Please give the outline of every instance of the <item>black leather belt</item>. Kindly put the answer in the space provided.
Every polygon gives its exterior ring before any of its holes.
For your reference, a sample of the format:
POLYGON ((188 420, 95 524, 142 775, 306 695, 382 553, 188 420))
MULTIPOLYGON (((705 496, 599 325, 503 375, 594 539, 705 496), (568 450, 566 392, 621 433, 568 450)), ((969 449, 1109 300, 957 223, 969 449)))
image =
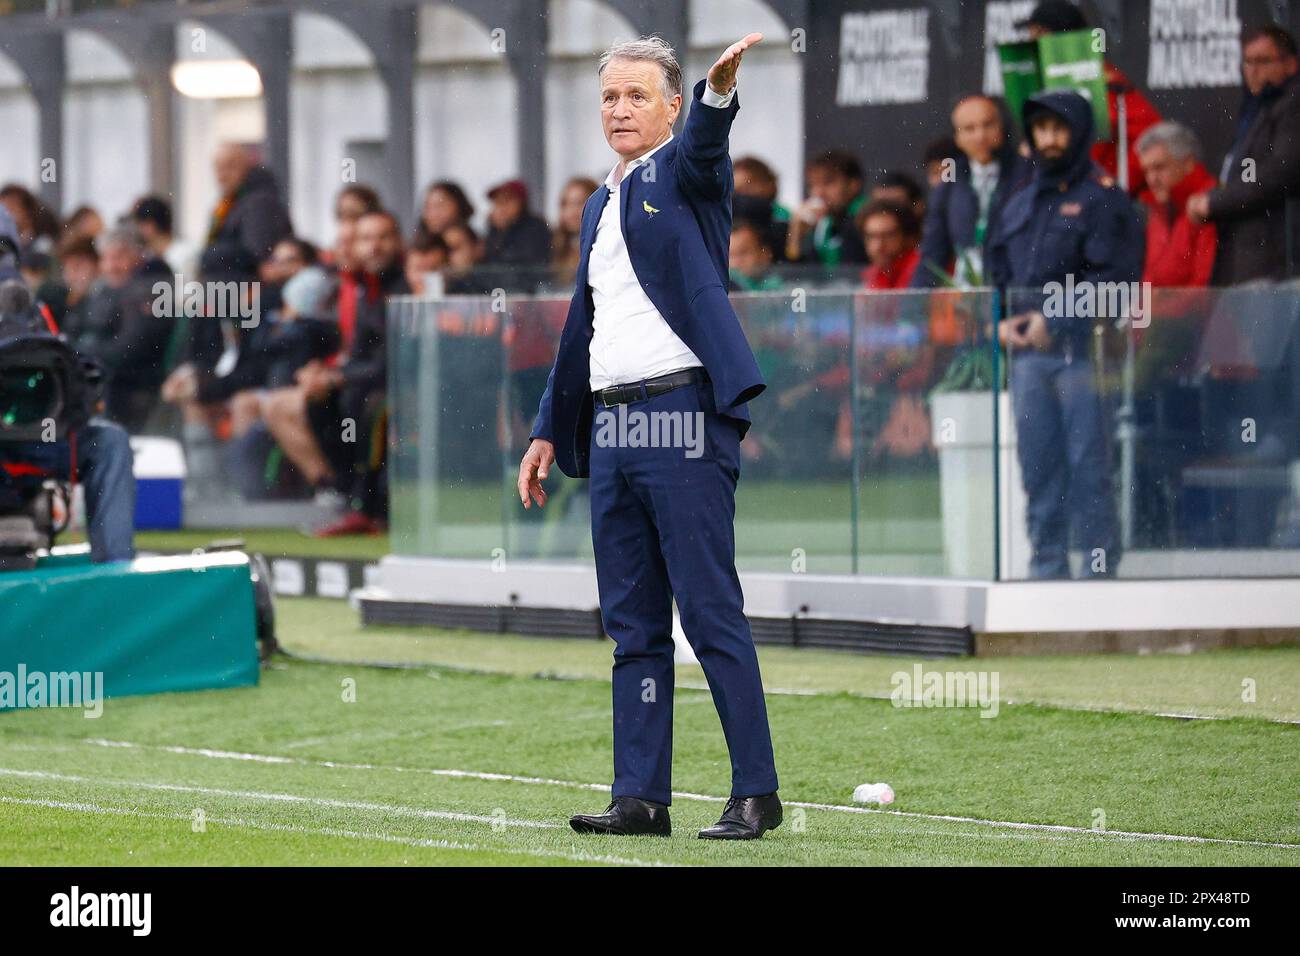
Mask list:
POLYGON ((592 392, 596 404, 606 407, 615 406, 643 400, 666 393, 683 386, 709 380, 706 372, 701 366, 683 370, 632 383, 611 386, 592 392))

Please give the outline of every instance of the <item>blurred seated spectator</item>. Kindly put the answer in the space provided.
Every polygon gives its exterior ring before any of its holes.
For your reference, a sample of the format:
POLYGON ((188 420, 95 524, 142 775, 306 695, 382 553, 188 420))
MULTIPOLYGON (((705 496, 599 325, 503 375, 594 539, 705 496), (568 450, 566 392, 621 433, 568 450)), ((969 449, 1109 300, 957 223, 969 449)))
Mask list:
POLYGON ((443 235, 444 243, 448 247, 449 266, 459 269, 470 269, 481 261, 483 253, 483 243, 477 232, 470 225, 456 224, 449 228, 443 235))
POLYGON ((789 210, 778 202, 779 182, 775 173, 769 165, 755 156, 744 156, 734 161, 733 220, 747 219, 766 233, 767 243, 775 256, 784 257, 791 214, 789 210))
POLYGON ((382 205, 379 195, 372 187, 362 184, 353 183, 344 186, 335 196, 334 213, 336 230, 334 246, 319 253, 319 260, 323 265, 346 272, 349 267, 345 264, 341 265, 338 254, 340 248, 345 248, 350 244, 355 233, 355 224, 361 216, 382 210, 382 205))
POLYGON ((831 267, 844 263, 863 263, 867 261, 856 218, 867 198, 863 195, 863 174, 858 160, 845 150, 834 149, 820 155, 807 164, 806 173, 809 195, 791 218, 786 244, 786 258, 793 262, 816 263, 831 267))
POLYGON ((956 105, 951 116, 958 152, 949 169, 952 175, 934 187, 923 229, 920 265, 910 284, 917 289, 946 285, 948 275, 958 287, 985 286, 984 265, 985 249, 1010 195, 1028 180, 1030 164, 1016 151, 1007 133, 999 107, 990 97, 976 94, 962 98, 956 105))
POLYGON ((927 206, 925 192, 917 181, 906 173, 895 170, 884 173, 872 188, 869 197, 871 201, 883 200, 898 205, 910 206, 918 222, 924 222, 927 206))
POLYGON ((277 242, 269 257, 259 265, 259 278, 261 283, 260 304, 263 313, 280 309, 282 288, 293 276, 307 267, 317 265, 320 259, 319 250, 307 240, 296 237, 289 237, 277 242))
POLYGON ((284 284, 281 306, 258 322, 244 338, 236 365, 228 372, 220 376, 188 364, 176 369, 162 386, 163 399, 184 407, 187 421, 203 417, 221 418, 228 427, 227 469, 246 499, 261 499, 273 493, 268 476, 268 452, 274 444, 263 424, 263 402, 270 390, 294 386, 296 372, 309 362, 325 360, 338 351, 340 340, 336 311, 337 280, 317 264, 298 269, 284 284))
POLYGON ((334 211, 336 222, 347 221, 355 221, 364 215, 382 210, 383 206, 379 194, 373 187, 358 183, 350 183, 341 188, 336 196, 334 211))
POLYGON ((161 197, 152 195, 137 199, 128 217, 155 255, 164 259, 174 273, 192 277, 197 263, 197 250, 193 245, 175 237, 173 230, 173 211, 170 203, 161 197))
MULTIPOLYGON (((193 399, 203 403, 226 401, 242 392, 291 387, 297 371, 309 362, 326 360, 338 351, 340 340, 336 307, 337 281, 319 265, 308 265, 294 273, 285 283, 281 307, 270 313, 250 331, 247 348, 241 350, 240 359, 228 374, 221 376, 198 372, 190 367, 172 374, 176 382, 167 398, 171 400, 193 399)), ((242 429, 235 427, 235 435, 242 433, 242 429)))
POLYGON ((1212 221, 1218 230, 1218 249, 1212 279, 1215 286, 1232 285, 1260 278, 1283 279, 1295 273, 1296 213, 1287 203, 1300 194, 1300 87, 1296 40, 1281 27, 1270 26, 1247 32, 1242 39, 1243 103, 1233 143, 1224 159, 1217 188, 1193 196, 1187 203, 1187 214, 1194 222, 1212 221))
POLYGON ((445 180, 432 182, 426 191, 416 232, 431 235, 442 235, 453 225, 468 225, 476 210, 464 191, 457 183, 445 180))
POLYGON ((1146 253, 1143 280, 1157 287, 1203 287, 1209 283, 1215 259, 1217 240, 1215 225, 1190 221, 1185 208, 1190 197, 1214 186, 1214 180, 1197 159, 1199 143, 1191 128, 1166 120, 1147 129, 1136 146, 1147 186, 1139 200, 1147 206, 1146 253))
POLYGON ((746 292, 770 291, 782 288, 784 284, 780 277, 772 272, 774 256, 769 233, 757 224, 747 219, 738 219, 733 222, 729 250, 729 285, 731 291, 746 292))
POLYGON ((88 291, 81 319, 76 325, 65 330, 73 346, 78 352, 97 359, 112 340, 118 324, 119 298, 134 266, 129 244, 114 241, 110 246, 107 241, 113 234, 105 239, 99 259, 98 275, 88 291))
POLYGON ((30 248, 21 255, 19 263, 20 276, 36 301, 44 304, 50 311, 56 322, 60 322, 64 311, 65 292, 62 286, 54 276, 55 261, 51 255, 30 248))
POLYGON ((101 235, 105 228, 105 224, 100 214, 94 207, 87 205, 80 206, 64 220, 61 230, 61 242, 81 238, 95 239, 101 235))
POLYGON ((920 225, 910 205, 904 205, 884 200, 875 200, 865 208, 861 216, 863 241, 871 263, 861 274, 865 289, 876 291, 907 289, 920 262, 920 225))
POLYGON ((483 259, 483 243, 472 227, 467 224, 458 223, 445 230, 441 235, 448 249, 448 264, 446 272, 447 292, 453 294, 484 294, 492 287, 485 276, 476 273, 476 268, 483 259))
POLYGON ((407 251, 404 267, 406 282, 413 294, 422 296, 439 294, 445 290, 440 280, 436 282, 430 282, 430 276, 434 273, 440 274, 446 269, 449 259, 449 252, 445 242, 441 237, 417 233, 407 251))
POLYGON ((0 205, 4 206, 12 218, 19 236, 20 251, 32 250, 49 254, 55 250, 59 228, 58 217, 27 188, 15 183, 9 183, 0 188, 0 205))
POLYGON ((356 323, 356 306, 361 293, 359 288, 363 280, 361 265, 356 255, 356 239, 358 219, 340 219, 337 224, 335 243, 332 256, 334 272, 339 285, 337 304, 337 315, 345 346, 356 323))
POLYGON ((60 329, 71 341, 75 341, 86 322, 91 291, 99 277, 99 256, 94 240, 83 238, 63 243, 59 254, 62 276, 62 314, 56 316, 60 329))
POLYGON ((347 510, 340 518, 315 532, 321 536, 381 533, 387 517, 386 454, 386 392, 387 378, 386 297, 410 292, 404 277, 400 228, 396 218, 387 212, 366 214, 357 221, 353 252, 358 268, 350 304, 343 300, 344 290, 340 288, 339 329, 342 346, 338 362, 310 361, 296 372, 295 385, 270 392, 263 405, 264 419, 274 438, 310 484, 322 491, 333 489, 347 496, 347 510))
POLYGON ((551 234, 547 223, 529 210, 529 190, 523 180, 513 179, 494 186, 488 193, 491 205, 488 215, 489 227, 484 244, 483 265, 491 268, 497 285, 509 288, 533 288, 550 261, 551 249, 551 234))
POLYGON ((596 181, 588 177, 572 177, 561 190, 557 224, 552 233, 552 245, 551 258, 553 281, 561 288, 573 286, 580 261, 580 234, 582 215, 586 202, 600 187, 596 181))
POLYGON ((139 433, 157 404, 159 390, 165 378, 167 353, 174 329, 173 309, 158 307, 160 301, 154 287, 162 282, 170 291, 175 281, 166 263, 151 252, 140 234, 126 225, 107 231, 103 236, 102 271, 111 291, 101 307, 92 302, 89 308, 88 336, 74 343, 79 352, 98 359, 104 369, 107 415, 132 433, 139 433))
MULTIPOLYGON (((315 303, 309 311, 304 306, 308 292, 323 284, 333 291, 334 281, 317 263, 316 247, 304 239, 290 238, 279 241, 267 260, 261 266, 264 287, 275 286, 274 303, 269 304, 264 291, 259 319, 240 338, 238 354, 230 368, 210 369, 187 363, 175 368, 162 387, 162 398, 174 403, 198 402, 202 405, 226 400, 247 389, 276 388, 268 369, 279 353, 296 344, 286 331, 294 318, 309 312, 309 319, 318 319, 315 303), (298 312, 285 305, 282 294, 296 277, 311 272, 299 284, 298 312)), ((331 312, 329 319, 334 328, 334 344, 329 351, 309 358, 321 358, 338 349, 338 316, 331 312)), ((306 362, 305 358, 290 368, 281 384, 291 384, 293 372, 306 362)), ((295 337, 304 324, 293 325, 295 337)))

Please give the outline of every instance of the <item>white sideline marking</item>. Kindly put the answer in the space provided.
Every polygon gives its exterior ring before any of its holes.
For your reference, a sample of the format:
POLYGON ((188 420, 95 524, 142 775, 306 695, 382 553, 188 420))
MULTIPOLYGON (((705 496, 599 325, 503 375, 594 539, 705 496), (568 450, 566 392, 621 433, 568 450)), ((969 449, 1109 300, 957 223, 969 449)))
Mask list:
POLYGON ((563 829, 561 824, 531 820, 470 814, 385 804, 259 791, 243 791, 175 784, 101 779, 43 771, 14 769, 0 767, 0 776, 41 779, 186 793, 197 793, 212 796, 306 804, 334 809, 378 811, 413 817, 542 829, 563 829))
MULTIPOLYGON (((530 674, 515 674, 511 672, 457 665, 433 661, 414 663, 397 663, 385 661, 342 659, 294 653, 293 659, 307 664, 347 665, 390 669, 447 671, 459 674, 497 676, 502 675, 560 681, 588 681, 600 679, 585 673, 568 673, 560 671, 541 671, 530 674)), ((1067 702, 1050 697, 1020 699, 1008 698, 1001 702, 1007 706, 1038 706, 1078 712, 1157 717, 1166 719, 1218 721, 1245 719, 1288 725, 1300 725, 1300 718, 1262 717, 1243 714, 1189 714, 1174 712, 1158 712, 1126 706, 1096 706, 1067 702)), ((764 694, 769 695, 810 697, 846 695, 856 699, 879 701, 892 701, 892 694, 843 689, 831 690, 785 687, 771 687, 764 685, 764 694)), ((680 680, 675 685, 678 690, 710 692, 707 682, 680 680)))
MULTIPOLYGON (((442 839, 417 838, 379 832, 363 832, 334 828, 318 828, 287 824, 270 823, 229 817, 208 817, 206 822, 229 826, 267 831, 330 836, 378 842, 394 843, 417 848, 450 849, 480 852, 559 858, 574 861, 636 866, 668 866, 661 861, 643 861, 638 859, 588 853, 581 851, 568 852, 531 848, 509 849, 442 839)), ((133 808, 40 799, 0 796, 0 803, 66 810, 85 813, 118 815, 136 818, 191 821, 191 815, 184 813, 156 813, 133 808)))
MULTIPOLYGON (((609 785, 510 774, 438 768, 420 768, 362 763, 353 763, 165 745, 154 745, 87 737, 84 742, 95 746, 155 750, 178 754, 211 758, 315 766, 334 769, 369 770, 551 786, 609 792, 609 785)), ((979 818, 876 808, 786 800, 785 806, 854 814, 878 814, 925 820, 974 824, 999 828, 1171 842, 1299 849, 1299 844, 1132 831, 1098 830, 1087 827, 991 820, 979 818)), ((674 790, 674 798, 706 802, 724 802, 729 798, 674 790)))

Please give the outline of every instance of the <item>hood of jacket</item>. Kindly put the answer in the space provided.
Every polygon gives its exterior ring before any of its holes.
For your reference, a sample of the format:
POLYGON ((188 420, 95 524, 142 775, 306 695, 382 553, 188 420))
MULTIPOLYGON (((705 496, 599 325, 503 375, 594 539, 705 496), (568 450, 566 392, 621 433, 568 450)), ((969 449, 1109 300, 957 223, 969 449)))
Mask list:
POLYGON ((1026 135, 1032 148, 1031 124, 1034 118, 1044 112, 1054 114, 1067 124, 1071 133, 1070 144, 1063 156, 1053 160, 1047 160, 1034 148, 1035 180, 1039 189, 1052 188, 1075 183, 1086 177, 1092 169, 1091 149, 1094 137, 1094 117, 1092 104, 1076 91, 1064 89, 1042 90, 1028 99, 1022 109, 1022 120, 1026 135))

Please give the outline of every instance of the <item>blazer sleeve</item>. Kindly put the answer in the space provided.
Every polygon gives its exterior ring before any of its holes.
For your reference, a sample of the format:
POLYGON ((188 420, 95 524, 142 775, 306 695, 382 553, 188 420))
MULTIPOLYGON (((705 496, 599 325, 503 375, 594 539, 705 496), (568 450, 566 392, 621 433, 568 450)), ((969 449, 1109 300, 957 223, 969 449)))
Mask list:
POLYGON ((730 127, 739 108, 738 90, 733 93, 730 105, 724 108, 711 107, 701 101, 707 81, 703 78, 694 87, 692 105, 684 126, 676 162, 678 185, 686 193, 711 201, 721 201, 731 189, 731 172, 728 141, 730 127))
POLYGON ((539 402, 539 410, 530 431, 530 441, 539 438, 552 443, 554 442, 552 417, 552 399, 556 366, 553 362, 544 392, 539 402))

